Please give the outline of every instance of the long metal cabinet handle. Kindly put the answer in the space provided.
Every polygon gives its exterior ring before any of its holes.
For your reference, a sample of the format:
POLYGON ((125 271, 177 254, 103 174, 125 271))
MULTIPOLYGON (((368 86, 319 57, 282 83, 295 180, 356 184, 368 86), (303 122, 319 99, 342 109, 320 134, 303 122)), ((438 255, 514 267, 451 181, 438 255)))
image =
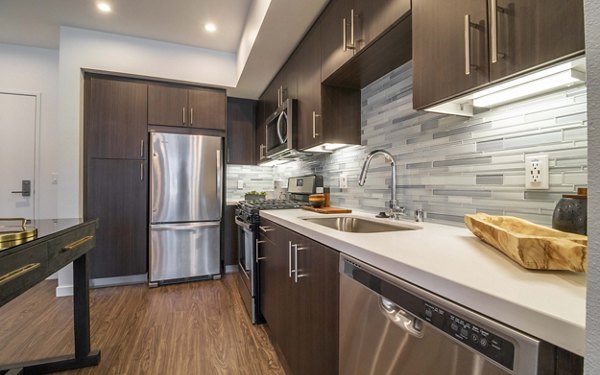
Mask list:
POLYGON ((470 75, 471 71, 471 62, 470 43, 471 45, 470 36, 470 24, 471 26, 470 14, 466 14, 464 18, 464 33, 465 55, 465 75, 470 75))
POLYGON ((15 279, 37 268, 42 264, 39 263, 32 263, 19 268, 1 276, 0 277, 0 286, 4 285, 10 281, 15 279))
POLYGON ((273 231, 274 230, 267 226, 259 226, 259 229, 263 232, 265 233, 273 231))
POLYGON ((319 133, 316 132, 316 118, 321 116, 314 111, 313 110, 312 117, 312 121, 313 139, 315 139, 318 135, 319 137, 319 133))
POLYGON ((291 278, 292 276, 292 253, 291 255, 292 249, 292 242, 290 241, 288 241, 288 277, 291 278))
POLYGON ((490 20, 491 50, 491 63, 497 63, 498 57, 498 36, 497 13, 497 0, 490 0, 490 20))
POLYGON ((255 261, 258 262, 258 261, 266 259, 266 257, 259 257, 259 244, 263 243, 266 241, 261 241, 257 239, 255 241, 255 261))
POLYGON ((185 125, 186 123, 186 107, 182 107, 182 124, 185 125))
POLYGON ((297 283, 298 283, 298 244, 295 244, 293 245, 294 249, 294 282, 297 283))
POLYGON ((140 180, 143 181, 144 179, 144 163, 142 163, 144 162, 140 163, 140 180))
POLYGON ((343 28, 343 51, 346 52, 348 48, 347 47, 346 27, 347 23, 346 18, 343 18, 342 22, 343 28))
POLYGON ((193 125, 193 107, 191 107, 190 110, 190 125, 193 125))
POLYGON ((220 150, 216 150, 216 163, 217 173, 216 186, 217 198, 220 205, 222 195, 221 194, 221 174, 222 176, 221 167, 221 152, 220 150))
POLYGON ((354 9, 351 9, 350 31, 350 49, 355 49, 355 45, 354 28, 354 17, 355 19, 354 13, 354 9))
POLYGON ((81 238, 67 245, 62 248, 63 251, 71 251, 76 249, 88 242, 94 238, 94 236, 89 235, 81 238))
POLYGON ((143 157, 144 155, 144 139, 141 139, 141 141, 140 156, 143 157))

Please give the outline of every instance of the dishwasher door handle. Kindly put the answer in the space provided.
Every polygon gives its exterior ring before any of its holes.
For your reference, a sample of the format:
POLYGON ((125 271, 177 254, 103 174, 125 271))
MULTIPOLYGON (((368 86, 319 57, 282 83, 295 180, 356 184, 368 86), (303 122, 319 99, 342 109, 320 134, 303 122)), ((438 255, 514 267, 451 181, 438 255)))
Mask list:
POLYGON ((418 318, 407 312, 398 305, 383 296, 379 296, 379 305, 381 313, 393 323, 411 335, 418 338, 422 338, 424 335, 422 328, 423 328, 423 322, 418 318))

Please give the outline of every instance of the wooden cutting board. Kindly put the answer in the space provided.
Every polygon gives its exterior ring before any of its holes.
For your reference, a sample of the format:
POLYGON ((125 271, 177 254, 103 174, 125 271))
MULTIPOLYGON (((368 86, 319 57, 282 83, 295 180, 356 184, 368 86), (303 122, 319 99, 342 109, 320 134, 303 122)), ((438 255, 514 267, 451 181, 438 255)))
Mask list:
POLYGON ((499 250, 525 268, 535 270, 567 270, 584 273, 587 269, 587 236, 559 231, 510 216, 493 216, 482 213, 472 215, 465 215, 464 220, 466 225, 477 237, 499 250))
POLYGON ((317 208, 310 206, 303 206, 302 208, 309 211, 326 214, 335 214, 346 213, 350 213, 353 211, 350 209, 343 208, 329 207, 325 207, 317 208))

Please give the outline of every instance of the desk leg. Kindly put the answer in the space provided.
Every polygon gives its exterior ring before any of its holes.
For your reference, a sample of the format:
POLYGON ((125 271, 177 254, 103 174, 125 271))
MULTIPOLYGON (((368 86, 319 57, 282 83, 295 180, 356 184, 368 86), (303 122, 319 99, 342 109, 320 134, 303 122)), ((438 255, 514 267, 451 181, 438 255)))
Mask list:
POLYGON ((74 295, 73 300, 74 304, 74 333, 75 355, 75 359, 83 359, 90 353, 90 328, 89 305, 89 270, 88 255, 84 254, 73 262, 73 279, 74 295))
POLYGON ((75 355, 39 360, 23 363, 10 367, 0 366, 0 374, 9 368, 16 367, 22 368, 15 374, 42 374, 63 371, 80 368, 94 366, 98 364, 100 360, 100 351, 90 351, 90 327, 89 304, 89 272, 88 255, 84 254, 78 258, 73 263, 73 282, 74 294, 73 298, 74 306, 74 333, 75 355))

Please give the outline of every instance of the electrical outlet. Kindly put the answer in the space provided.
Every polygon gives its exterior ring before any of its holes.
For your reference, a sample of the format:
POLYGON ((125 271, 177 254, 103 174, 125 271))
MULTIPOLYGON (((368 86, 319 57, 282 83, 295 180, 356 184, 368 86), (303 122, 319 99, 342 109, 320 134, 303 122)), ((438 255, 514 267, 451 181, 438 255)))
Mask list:
POLYGON ((348 188, 348 180, 347 175, 343 174, 340 174, 339 179, 339 187, 342 188, 348 188))
POLYGON ((549 189, 549 162, 548 155, 535 155, 531 156, 526 156, 525 161, 525 185, 526 189, 549 189))
POLYGON ((243 189, 244 187, 244 181, 242 180, 237 180, 237 188, 239 189, 243 189))

